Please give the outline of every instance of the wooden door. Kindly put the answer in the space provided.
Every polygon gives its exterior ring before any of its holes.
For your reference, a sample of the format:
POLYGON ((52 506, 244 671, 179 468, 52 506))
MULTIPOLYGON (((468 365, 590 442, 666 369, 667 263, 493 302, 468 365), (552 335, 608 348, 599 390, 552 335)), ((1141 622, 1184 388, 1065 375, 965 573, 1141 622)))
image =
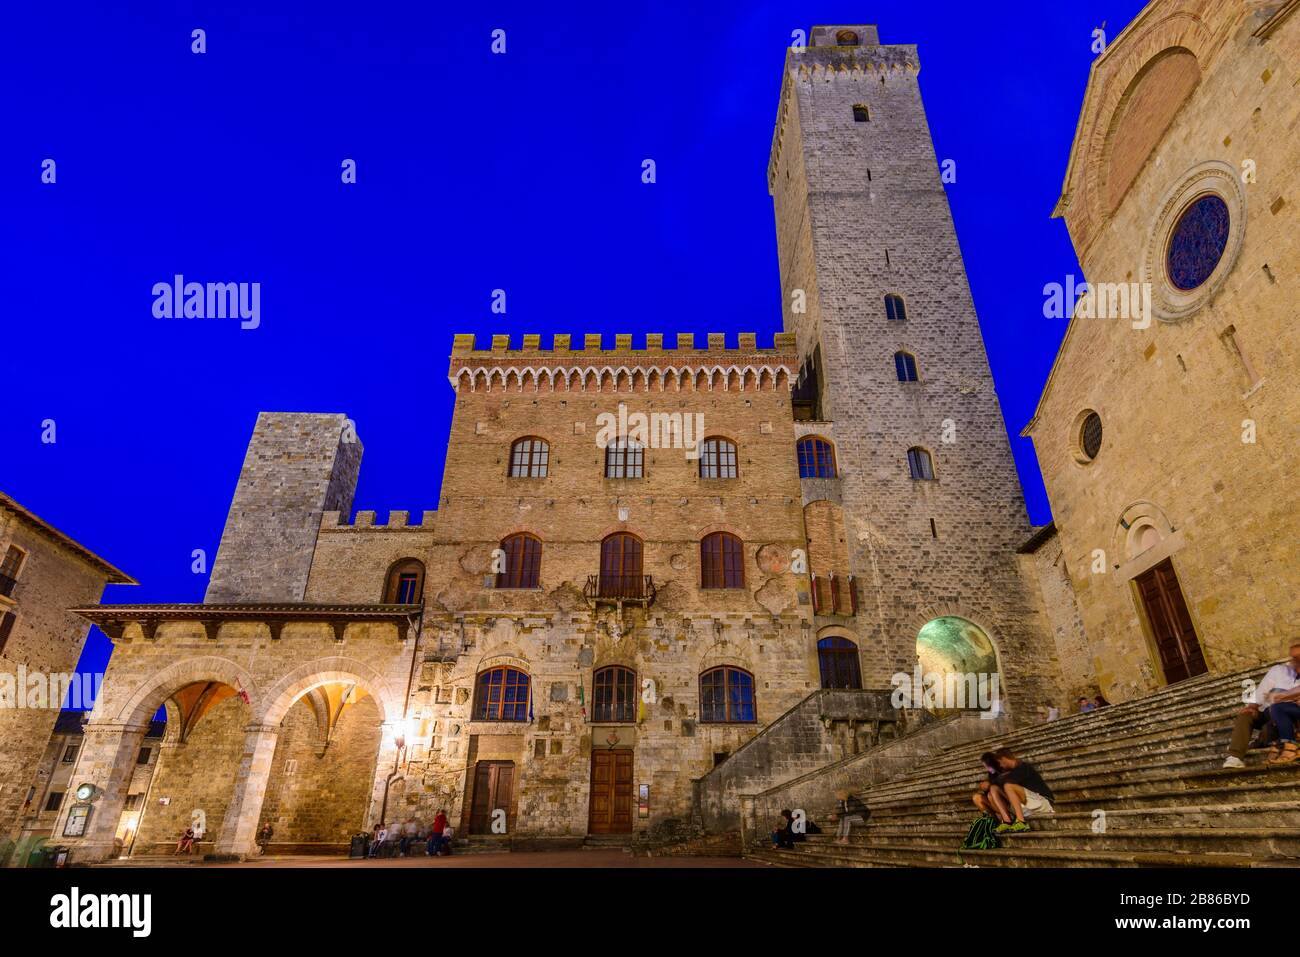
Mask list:
POLYGON ((589 829, 590 834, 609 834, 630 833, 632 829, 633 754, 631 749, 607 749, 592 751, 589 829))
POLYGON ((506 811, 507 834, 512 823, 511 807, 514 767, 512 762, 480 761, 475 766, 469 828, 469 834, 491 834, 494 812, 499 809, 506 811))
POLYGON ((1171 561, 1167 559, 1135 579, 1153 635, 1160 664, 1167 683, 1172 683, 1202 674, 1208 670, 1171 561))

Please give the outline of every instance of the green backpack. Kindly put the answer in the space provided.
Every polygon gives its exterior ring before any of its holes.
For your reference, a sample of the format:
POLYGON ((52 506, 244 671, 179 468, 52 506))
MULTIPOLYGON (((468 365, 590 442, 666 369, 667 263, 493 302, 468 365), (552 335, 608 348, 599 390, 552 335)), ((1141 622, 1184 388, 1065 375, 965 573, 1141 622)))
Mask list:
POLYGON ((995 829, 999 823, 993 815, 984 814, 975 820, 971 825, 961 846, 964 849, 988 850, 1000 848, 1000 841, 995 829))

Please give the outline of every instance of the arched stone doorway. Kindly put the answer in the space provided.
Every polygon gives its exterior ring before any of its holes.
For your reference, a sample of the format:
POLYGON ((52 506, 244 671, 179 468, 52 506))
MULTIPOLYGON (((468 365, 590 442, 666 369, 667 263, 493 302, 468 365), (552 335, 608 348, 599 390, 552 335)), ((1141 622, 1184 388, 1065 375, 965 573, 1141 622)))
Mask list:
POLYGON ((165 701, 169 724, 147 792, 138 813, 134 838, 129 847, 130 856, 171 853, 183 831, 192 826, 198 838, 196 852, 202 854, 213 850, 232 797, 232 786, 242 762, 251 710, 234 686, 218 681, 198 681, 180 687, 165 701))
POLYGON ((993 674, 999 670, 996 651, 992 642, 982 629, 965 619, 955 616, 945 616, 930 620, 920 630, 917 637, 917 656, 925 673, 944 673, 955 672, 993 674))
POLYGON ((374 698, 356 684, 332 683, 314 688, 290 706, 281 723, 257 828, 270 824, 274 831, 266 853, 336 853, 345 849, 351 836, 365 828, 383 732, 382 713, 374 698))
POLYGON ((917 658, 927 689, 934 687, 934 700, 925 699, 924 706, 941 709, 968 708, 997 709, 1002 695, 1000 670, 996 648, 987 634, 971 621, 958 616, 946 615, 929 620, 918 632, 916 647, 917 658), (942 676, 933 682, 930 675, 942 676))

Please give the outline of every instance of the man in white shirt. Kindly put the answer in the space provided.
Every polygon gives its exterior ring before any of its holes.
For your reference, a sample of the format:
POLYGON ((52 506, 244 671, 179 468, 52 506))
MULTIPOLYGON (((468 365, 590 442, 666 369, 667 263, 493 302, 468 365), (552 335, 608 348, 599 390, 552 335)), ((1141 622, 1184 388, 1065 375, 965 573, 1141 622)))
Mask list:
POLYGON ((1228 756, 1225 760, 1223 768, 1243 768, 1252 732, 1271 721, 1278 731, 1278 742, 1270 752, 1269 763, 1288 763, 1300 756, 1295 740, 1295 726, 1300 717, 1300 642, 1293 642, 1288 649, 1289 661, 1271 667, 1256 689, 1252 700, 1236 716, 1228 756))

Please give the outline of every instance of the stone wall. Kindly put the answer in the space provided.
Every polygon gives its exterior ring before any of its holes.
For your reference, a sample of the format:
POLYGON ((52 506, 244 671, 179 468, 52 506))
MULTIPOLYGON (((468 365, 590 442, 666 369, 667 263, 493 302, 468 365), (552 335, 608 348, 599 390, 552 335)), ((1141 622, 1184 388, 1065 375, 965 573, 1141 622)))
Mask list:
POLYGON ((742 838, 747 845, 756 839, 764 840, 774 827, 782 809, 802 810, 808 819, 828 830, 829 816, 835 807, 837 791, 863 792, 872 786, 909 772, 926 759, 942 750, 1005 732, 1012 726, 1007 716, 989 719, 973 712, 964 712, 921 727, 912 733, 761 791, 740 796, 742 838))
POLYGON ((766 727, 723 762, 695 782, 694 800, 696 816, 706 832, 714 833, 737 830, 740 819, 739 793, 757 793, 903 734, 906 714, 890 706, 889 692, 822 690, 815 692, 766 727))
POLYGON ((274 601, 300 601, 305 594, 314 545, 323 511, 350 511, 363 449, 345 416, 283 413, 260 413, 254 429, 213 568, 205 600, 211 603, 263 600, 274 601))
POLYGON ((0 864, 4 859, 25 815, 40 812, 36 806, 24 807, 29 790, 37 785, 37 772, 59 715, 65 683, 51 681, 51 676, 66 676, 74 673, 88 632, 87 622, 68 609, 94 603, 101 596, 108 573, 25 517, 24 513, 0 503, 0 557, 13 545, 27 553, 11 595, 0 597, 0 612, 15 615, 12 629, 0 655, 0 694, 6 699, 0 707, 0 864))
POLYGON ((202 811, 207 824, 200 849, 206 852, 212 849, 230 802, 245 743, 245 730, 250 718, 249 707, 237 697, 228 697, 200 719, 184 741, 178 741, 174 728, 164 741, 146 804, 140 816, 133 854, 170 853, 181 834, 190 826, 195 811, 202 811))
POLYGON ((1062 698, 1042 701, 1043 706, 1057 705, 1063 715, 1075 711, 1075 703, 1082 697, 1093 698, 1099 691, 1093 653, 1084 630, 1078 605, 1059 537, 1052 526, 1035 536, 1020 557, 1026 580, 1036 582, 1042 617, 1050 629, 1054 641, 1061 674, 1062 698))
MULTIPOLYGON (((1022 580, 1014 553, 1030 529, 919 90, 919 61, 914 45, 867 45, 854 48, 817 46, 788 52, 769 173, 776 220, 785 327, 796 334, 802 359, 820 348, 823 370, 821 409, 836 442, 840 492, 852 565, 862 597, 860 614, 847 626, 866 654, 863 684, 879 688, 917 663, 917 632, 931 619, 952 614, 978 625, 995 644, 1010 710, 1027 718, 1039 701, 1059 695, 1052 649, 1030 588, 1022 580), (911 479, 907 450, 920 446, 932 455, 934 482, 911 479), (899 382, 893 359, 898 350, 915 356, 920 381, 899 382), (904 322, 887 319, 885 296, 901 295, 907 312, 904 322), (868 109, 869 122, 855 121, 857 106, 868 109)), ((816 432, 816 423, 801 422, 801 434, 816 432)))
POLYGON ((282 724, 259 822, 272 824, 274 844, 345 846, 353 834, 366 828, 376 760, 383 728, 378 709, 371 698, 363 695, 354 704, 346 705, 326 746, 323 740, 321 711, 314 712, 305 697, 290 709, 282 724))
POLYGON ((1295 191, 1295 171, 1300 168, 1300 99, 1296 95, 1300 18, 1291 11, 1265 39, 1255 35, 1271 11, 1261 5, 1174 0, 1151 4, 1094 68, 1061 207, 1089 283, 1151 282, 1153 315, 1148 324, 1124 318, 1074 318, 1034 419, 1025 431, 1033 438, 1102 692, 1113 702, 1135 697, 1166 682, 1134 578, 1169 558, 1207 663, 1211 671, 1229 671, 1282 655, 1300 609, 1299 517, 1294 491, 1300 456, 1295 423, 1300 420, 1300 339, 1295 321, 1294 278, 1300 265, 1300 200, 1295 191), (1145 64, 1173 48, 1195 55, 1200 81, 1173 114, 1170 125, 1147 154, 1123 159, 1118 170, 1139 169, 1113 213, 1105 203, 1109 172, 1102 158, 1116 141, 1138 150, 1147 140, 1126 135, 1120 95, 1142 93, 1145 64), (1186 204, 1207 190, 1225 198, 1231 218, 1227 249, 1211 278, 1191 293, 1171 290, 1164 268, 1165 237, 1186 204), (1079 451, 1079 424, 1086 411, 1099 413, 1104 431, 1099 453, 1091 461, 1079 451))

